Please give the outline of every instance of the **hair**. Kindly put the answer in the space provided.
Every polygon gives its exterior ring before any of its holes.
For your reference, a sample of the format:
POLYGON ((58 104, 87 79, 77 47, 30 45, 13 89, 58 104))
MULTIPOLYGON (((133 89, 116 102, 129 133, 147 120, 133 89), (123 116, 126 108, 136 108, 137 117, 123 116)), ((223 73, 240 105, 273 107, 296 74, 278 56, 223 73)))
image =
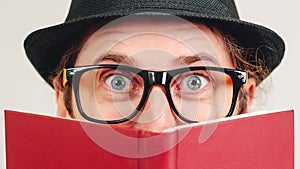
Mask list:
POLYGON ((63 82, 63 70, 66 68, 70 67, 74 67, 77 57, 83 45, 81 44, 83 43, 79 43, 74 45, 63 55, 62 59, 59 64, 55 71, 56 72, 49 77, 50 82, 52 82, 53 86, 57 87, 64 95, 64 103, 71 117, 74 118, 72 106, 72 88, 69 82, 64 87, 63 82))
MULTIPOLYGON (((251 63, 247 61, 245 56, 249 55, 249 49, 244 48, 238 45, 238 41, 233 37, 228 34, 223 33, 221 28, 214 26, 215 24, 210 25, 210 23, 206 23, 191 21, 197 25, 197 23, 203 24, 210 28, 212 32, 216 34, 221 37, 233 65, 236 69, 246 71, 249 77, 255 79, 256 84, 260 84, 261 81, 267 77, 270 73, 263 60, 258 57, 260 56, 255 56, 256 60, 257 60, 256 64, 251 63)), ((74 118, 72 107, 72 87, 70 83, 68 83, 64 86, 62 85, 63 77, 63 68, 74 67, 78 56, 83 46, 90 36, 100 28, 111 20, 108 21, 106 21, 92 25, 89 29, 85 30, 84 35, 86 36, 79 41, 74 43, 71 48, 68 49, 62 57, 61 61, 52 75, 48 79, 55 86, 64 94, 64 102, 67 109, 70 115, 70 116, 74 118)), ((238 98, 240 102, 238 109, 239 115, 243 112, 246 107, 247 101, 247 94, 245 90, 241 88, 238 98)))

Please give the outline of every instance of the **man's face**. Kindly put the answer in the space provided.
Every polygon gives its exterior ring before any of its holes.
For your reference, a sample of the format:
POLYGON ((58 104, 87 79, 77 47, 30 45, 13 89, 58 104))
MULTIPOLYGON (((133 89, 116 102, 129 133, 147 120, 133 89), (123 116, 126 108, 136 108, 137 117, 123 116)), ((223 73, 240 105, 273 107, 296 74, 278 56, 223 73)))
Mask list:
MULTIPOLYGON (((146 18, 147 19, 133 18, 135 19, 122 20, 103 27, 94 33, 85 43, 78 56, 75 66, 80 66, 106 64, 124 65, 144 70, 161 71, 166 71, 185 67, 206 66, 228 68, 234 68, 221 36, 204 25, 200 24, 192 24, 188 22, 180 20, 158 20, 146 18)), ((113 119, 133 111, 140 102, 141 96, 143 92, 143 79, 129 73, 128 74, 120 71, 102 70, 83 76, 80 81, 80 95, 81 103, 84 110, 89 116, 94 117, 99 116, 99 112, 110 112, 101 115, 104 119, 113 119)), ((211 79, 206 71, 200 71, 176 76, 170 85, 170 92, 176 108, 185 116, 189 116, 189 112, 194 112, 192 118, 198 121, 202 121, 215 118, 224 117, 228 112, 231 103, 232 93, 232 83, 228 83, 228 77, 216 74, 211 79), (219 86, 215 85, 218 81, 219 86)), ((129 121, 121 124, 128 127, 137 128, 141 128, 147 130, 162 130, 177 125, 185 123, 178 118, 172 109, 166 96, 166 91, 162 85, 152 85, 149 91, 147 99, 138 115, 129 121)), ((82 118, 78 113, 75 100, 75 96, 73 94, 73 108, 76 118, 82 118)))

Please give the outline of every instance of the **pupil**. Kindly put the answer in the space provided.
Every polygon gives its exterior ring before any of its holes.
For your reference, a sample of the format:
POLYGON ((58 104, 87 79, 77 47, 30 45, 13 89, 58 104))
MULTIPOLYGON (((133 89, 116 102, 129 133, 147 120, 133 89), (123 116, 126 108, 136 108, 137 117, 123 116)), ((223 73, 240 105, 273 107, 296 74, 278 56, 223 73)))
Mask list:
POLYGON ((192 85, 196 85, 197 84, 197 80, 193 80, 192 83, 192 85))
POLYGON ((125 87, 125 81, 122 77, 118 76, 116 77, 114 77, 111 83, 113 89, 120 90, 124 89, 125 87))
POLYGON ((120 86, 122 83, 119 79, 116 83, 117 86, 120 86))

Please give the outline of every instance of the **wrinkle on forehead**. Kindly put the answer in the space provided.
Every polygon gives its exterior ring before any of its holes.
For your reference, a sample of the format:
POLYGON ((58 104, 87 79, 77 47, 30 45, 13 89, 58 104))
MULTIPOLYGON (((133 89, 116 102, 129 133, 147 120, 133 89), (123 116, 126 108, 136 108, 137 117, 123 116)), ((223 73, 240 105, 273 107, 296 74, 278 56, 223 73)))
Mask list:
POLYGON ((126 17, 119 19, 116 20, 102 27, 103 32, 104 31, 116 31, 121 27, 126 26, 124 27, 129 27, 132 29, 122 30, 123 33, 130 32, 132 31, 130 30, 140 31, 144 32, 142 31, 158 32, 165 33, 173 30, 177 30, 179 31, 195 29, 196 27, 195 25, 188 21, 177 17, 176 18, 171 16, 169 17, 149 17, 151 16, 136 17, 132 16, 134 17, 126 17), (160 27, 161 25, 160 29, 157 29, 158 24, 160 27), (144 26, 147 25, 147 27, 144 26))
POLYGON ((140 51, 152 49, 159 50, 165 50, 177 56, 184 55, 192 55, 191 53, 196 52, 194 53, 205 52, 213 56, 224 55, 224 51, 218 51, 221 45, 216 36, 208 27, 202 24, 196 24, 181 20, 172 20, 163 19, 159 20, 146 18, 146 19, 141 18, 125 21, 110 23, 101 28, 90 37, 83 47, 81 53, 85 54, 85 58, 78 58, 77 62, 82 62, 82 60, 100 60, 96 57, 102 56, 106 53, 113 51, 119 52, 128 56, 131 56, 133 50, 136 53, 140 51), (155 38, 158 40, 156 45, 155 38), (181 51, 188 51, 186 53, 181 51), (134 45, 138 43, 138 46, 134 45), (150 43, 153 43, 151 47, 150 43), (148 44, 143 46, 142 44, 148 44), (183 48, 189 48, 188 50, 183 48), (90 59, 86 58, 90 56, 90 59))
MULTIPOLYGON (((114 21, 102 27, 97 31, 93 34, 92 38, 99 38, 100 35, 102 38, 111 37, 117 37, 124 36, 122 37, 131 36, 147 33, 159 34, 163 34, 167 36, 171 36, 176 37, 179 39, 186 40, 192 38, 196 36, 205 38, 205 34, 200 31, 199 26, 187 21, 182 19, 178 19, 166 18, 162 19, 155 17, 155 19, 148 17, 141 17, 143 18, 125 19, 121 19, 121 21, 118 20, 114 22, 114 21)), ((201 26, 202 28, 205 28, 205 26, 201 26)))

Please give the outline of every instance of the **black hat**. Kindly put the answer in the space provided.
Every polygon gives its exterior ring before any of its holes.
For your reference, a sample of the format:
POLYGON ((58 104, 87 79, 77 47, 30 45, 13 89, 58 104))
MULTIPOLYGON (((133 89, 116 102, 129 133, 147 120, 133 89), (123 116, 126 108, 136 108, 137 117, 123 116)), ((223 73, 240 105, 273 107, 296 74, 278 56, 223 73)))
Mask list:
MULTIPOLYGON (((59 64, 63 55, 75 41, 79 39, 83 29, 89 26, 90 24, 111 18, 140 13, 162 13, 197 20, 204 22, 209 22, 213 23, 235 39, 241 47, 248 49, 260 49, 260 52, 263 52, 260 59, 264 60, 266 66, 270 72, 280 63, 283 57, 285 48, 283 40, 273 31, 265 27, 252 23, 243 21, 239 19, 238 13, 235 5, 234 0, 72 0, 69 12, 65 22, 61 24, 38 30, 30 34, 26 39, 24 43, 26 53, 29 59, 41 76, 51 85, 47 79, 55 70, 59 64)), ((246 60, 255 64, 256 59, 254 55, 246 56, 246 60)))

